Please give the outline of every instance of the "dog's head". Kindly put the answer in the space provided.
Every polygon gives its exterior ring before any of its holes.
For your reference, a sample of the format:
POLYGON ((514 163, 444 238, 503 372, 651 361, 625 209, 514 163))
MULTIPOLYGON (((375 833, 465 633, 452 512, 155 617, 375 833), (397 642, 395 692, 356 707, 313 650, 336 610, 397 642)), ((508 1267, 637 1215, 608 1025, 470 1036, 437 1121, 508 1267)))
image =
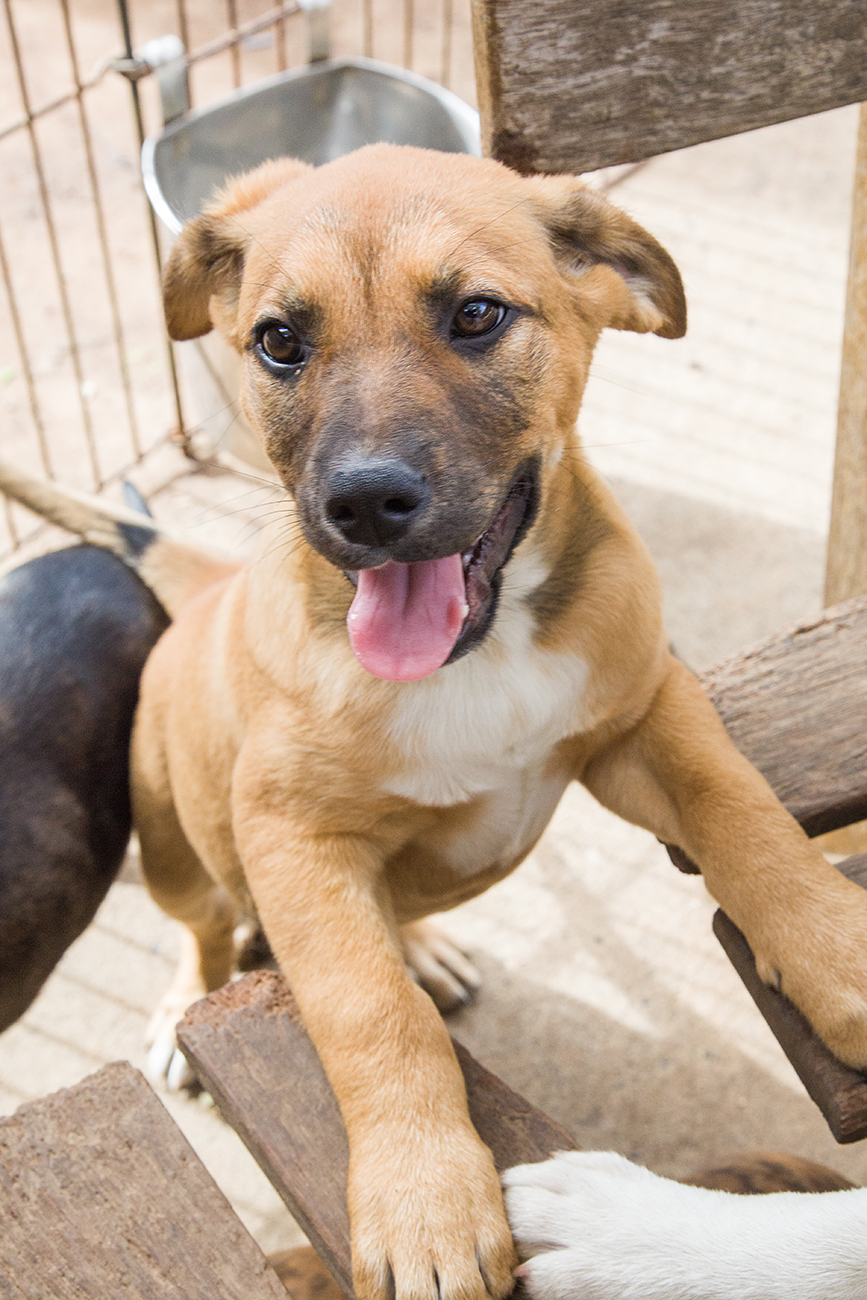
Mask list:
POLYGON ((168 262, 164 289, 168 329, 175 340, 196 337, 216 327, 245 358, 242 404, 296 506, 309 545, 359 584, 348 625, 360 661, 380 676, 406 679, 423 676, 479 644, 494 617, 501 570, 534 521, 549 475, 571 439, 595 341, 604 326, 679 337, 685 329, 685 298, 676 265, 653 238, 601 196, 570 177, 523 178, 493 161, 380 144, 315 169, 293 160, 273 161, 232 183, 211 207, 184 228, 168 262))

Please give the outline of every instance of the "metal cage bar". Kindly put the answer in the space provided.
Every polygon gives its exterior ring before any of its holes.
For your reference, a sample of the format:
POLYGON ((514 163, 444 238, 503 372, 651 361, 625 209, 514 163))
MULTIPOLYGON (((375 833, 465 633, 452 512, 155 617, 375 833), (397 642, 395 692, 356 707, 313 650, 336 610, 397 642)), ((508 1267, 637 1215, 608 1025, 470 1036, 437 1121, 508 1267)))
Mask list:
POLYGON ((73 317, 66 278, 62 262, 52 206, 46 181, 42 155, 30 108, 29 94, 10 0, 3 1, 20 99, 26 118, 26 128, 29 138, 34 169, 43 217, 45 223, 74 375, 78 391, 78 399, 94 483, 97 488, 103 485, 89 402, 87 397, 79 343, 73 317))
POLYGON ((453 24, 454 20, 453 7, 453 0, 443 0, 442 11, 442 32, 440 66, 440 82, 446 89, 450 88, 451 76, 453 24))
POLYGON ((403 66, 411 70, 413 66, 414 28, 414 0, 403 0, 403 66))
MULTIPOLYGON (((28 122, 36 122, 63 107, 71 103, 78 97, 79 89, 77 88, 31 110, 29 117, 24 115, 12 121, 0 129, 0 141, 28 127, 28 122)), ((88 80, 81 83, 80 91, 87 91, 100 84, 109 70, 107 64, 88 80)))
POLYGON ((373 38, 374 28, 372 0, 362 0, 362 52, 365 57, 373 57, 373 38))
POLYGON ((237 90, 241 85, 241 74, 240 45, 242 38, 238 32, 238 21, 236 0, 226 0, 227 15, 230 31, 229 35, 234 37, 229 47, 232 66, 233 85, 237 90))
POLYGON ((73 35, 68 0, 59 0, 70 65, 76 89, 76 100, 80 132, 86 161, 91 199, 98 235, 106 289, 110 307, 111 325, 123 392, 133 454, 136 460, 141 458, 142 448, 136 415, 126 354, 123 326, 120 313, 116 283, 109 249, 107 228, 94 156, 91 133, 83 98, 83 89, 73 35))
MULTIPOLYGON (((50 296, 60 315, 58 342, 64 355, 62 382, 76 385, 77 397, 62 407, 43 377, 35 349, 16 230, 9 214, 0 213, 0 278, 7 307, 6 346, 16 351, 14 403, 16 437, 23 437, 48 477, 60 472, 82 437, 87 471, 97 491, 114 482, 172 436, 192 458, 194 430, 187 425, 174 345, 161 333, 157 342, 151 322, 155 303, 131 315, 112 222, 116 177, 106 170, 96 115, 109 77, 121 72, 129 82, 131 121, 117 127, 124 152, 146 137, 145 110, 151 111, 151 96, 138 84, 154 71, 136 51, 132 26, 150 21, 144 0, 115 0, 121 47, 107 48, 93 72, 82 71, 83 30, 78 29, 78 0, 58 0, 44 33, 55 65, 69 68, 69 85, 46 84, 35 70, 43 34, 26 25, 17 0, 2 0, 8 43, 6 86, 14 94, 9 117, 0 126, 0 144, 20 136, 26 150, 25 193, 28 202, 32 183, 39 222, 33 256, 40 256, 50 296), (76 170, 73 216, 86 232, 86 265, 95 271, 93 300, 81 300, 82 275, 64 223, 70 219, 66 195, 53 187, 59 149, 69 146, 81 164, 76 170), (120 421, 107 425, 87 377, 92 374, 116 405, 120 421), (146 387, 129 348, 141 346, 143 321, 150 339, 146 387), (160 424, 155 429, 145 423, 146 411, 157 411, 160 424), (71 424, 76 436, 70 452, 62 445, 71 424), (167 401, 172 430, 162 425, 167 401)), ((219 7, 174 0, 171 22, 184 50, 185 67, 204 65, 211 69, 196 84, 199 99, 219 95, 251 78, 304 63, 308 55, 307 40, 288 21, 305 10, 300 0, 227 0, 219 7), (274 60, 258 53, 267 43, 247 39, 271 30, 274 60), (207 17, 206 40, 196 42, 196 20, 207 17)), ((394 58, 408 67, 418 66, 447 86, 466 74, 467 0, 442 0, 434 10, 410 0, 333 0, 338 53, 394 58)), ((39 531, 4 501, 0 521, 7 540, 0 541, 0 555, 19 546, 39 531)), ((141 232, 152 248, 154 270, 161 272, 161 234, 157 219, 141 191, 146 214, 141 232)), ((135 270, 139 287, 148 285, 147 245, 139 244, 135 270)), ((139 230, 140 214, 134 213, 131 229, 139 230)), ((147 37, 162 35, 151 23, 147 37)), ((106 36, 112 42, 110 9, 106 36)))
POLYGON ((15 338, 27 392, 29 407, 35 430, 43 469, 48 477, 52 477, 52 465, 45 425, 31 367, 29 353, 24 334, 14 286, 11 277, 4 239, 0 228, 0 272, 2 276, 15 338))
POLYGON ((205 43, 187 53, 184 58, 187 65, 191 66, 238 46, 246 38, 259 33, 282 22, 287 18, 302 12, 302 6, 292 0, 287 0, 256 18, 243 23, 222 36, 205 43))
MULTIPOLYGON (((168 366, 171 390, 177 423, 175 433, 185 451, 190 454, 191 448, 184 418, 184 410, 176 361, 171 340, 165 335, 165 353, 168 366)), ((118 9, 126 59, 133 60, 132 36, 127 0, 117 0, 118 9)), ((141 149, 145 138, 144 124, 138 85, 136 79, 129 79, 137 137, 141 149)), ((158 225, 153 209, 148 202, 147 211, 157 276, 161 277, 162 261, 158 225)))

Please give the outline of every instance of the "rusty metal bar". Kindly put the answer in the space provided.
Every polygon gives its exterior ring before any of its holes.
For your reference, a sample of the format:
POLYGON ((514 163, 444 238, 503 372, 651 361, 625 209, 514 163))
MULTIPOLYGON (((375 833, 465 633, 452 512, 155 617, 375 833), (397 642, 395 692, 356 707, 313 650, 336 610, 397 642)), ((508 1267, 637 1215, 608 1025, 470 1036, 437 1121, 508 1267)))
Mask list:
POLYGON ((442 0, 442 35, 441 58, 441 70, 440 81, 444 88, 450 88, 451 72, 453 22, 454 18, 453 11, 453 0, 442 0))
POLYGON ((177 10, 178 32, 179 37, 183 44, 185 51, 189 49, 190 42, 189 33, 189 26, 186 5, 186 0, 177 0, 177 10))
MULTIPOLYGON (((27 127, 29 122, 34 122, 62 107, 73 102, 80 92, 76 89, 58 97, 39 107, 31 110, 29 115, 23 115, 0 129, 0 141, 27 127)), ((109 69, 106 65, 90 79, 81 83, 80 91, 86 91, 96 86, 102 81, 109 69)))
POLYGON ((71 23, 68 0, 59 0, 62 13, 69 60, 77 93, 76 97, 80 129, 85 155, 92 201, 99 239, 107 294, 111 311, 113 335, 122 384, 134 459, 141 459, 142 451, 126 355, 126 350, 116 285, 108 243, 107 229, 87 116, 83 100, 83 90, 71 23))
POLYGON ((414 10, 414 0, 403 0, 403 66, 411 71, 413 62, 414 10))
POLYGON ((286 36, 286 21, 284 17, 280 17, 275 23, 274 31, 276 66, 276 72, 284 72, 288 66, 286 36))
POLYGON ((21 544, 21 539, 16 526, 11 506, 9 499, 4 496, 3 501, 3 509, 4 519, 11 544, 11 551, 18 549, 21 544))
POLYGON ((373 35, 374 31, 373 16, 373 0, 362 0, 362 52, 365 57, 373 57, 373 35))
MULTIPOLYGON (((285 19, 301 12, 301 6, 291 0, 285 0, 282 4, 276 6, 256 18, 241 24, 231 31, 187 53, 186 62, 191 65, 238 45, 245 37, 256 34, 274 25, 283 31, 285 19)), ((73 90, 41 106, 31 109, 28 115, 23 115, 0 129, 0 142, 4 139, 59 108, 71 103, 78 98, 79 90, 73 90)), ((185 0, 178 0, 180 38, 188 49, 189 30, 185 0)), ((99 84, 109 71, 115 71, 108 62, 93 77, 81 83, 81 92, 87 91, 99 84)), ((131 62, 135 62, 131 44, 125 58, 131 62)), ((150 69, 143 68, 138 73, 138 77, 150 75, 150 69)), ((364 0, 367 12, 370 8, 370 0, 364 0)), ((283 63, 285 67, 285 40, 283 63)), ((372 18, 370 29, 372 38, 372 18)))
POLYGON ((52 468, 45 427, 30 363, 28 350, 24 336, 14 288, 11 278, 4 242, 0 230, 0 271, 4 284, 17 346, 28 395, 28 401, 37 436, 43 468, 47 477, 52 477, 52 468))
POLYGON ((3 0, 21 102, 27 119, 26 124, 40 197, 67 335, 73 372, 78 390, 79 402, 94 481, 98 488, 102 483, 89 404, 84 389, 84 378, 79 347, 60 252, 56 229, 43 166, 41 152, 30 109, 29 96, 10 0, 3 0))
MULTIPOLYGON (((186 0, 177 0, 176 8, 177 12, 178 35, 183 45, 185 53, 190 47, 190 31, 186 0)), ((194 107, 192 79, 188 77, 187 82, 190 108, 194 107)))
POLYGON ((235 34, 236 38, 230 47, 232 66, 233 85, 236 90, 241 87, 240 42, 243 38, 238 35, 237 7, 234 0, 226 0, 227 15, 230 29, 235 34))
MULTIPOLYGON (((172 342, 166 333, 165 338, 166 355, 177 422, 175 433, 185 454, 193 458, 192 445, 186 429, 176 361, 172 342)), ((126 59, 133 60, 132 37, 127 4, 127 0, 117 0, 117 5, 126 59)), ((161 277, 162 259, 157 221, 152 206, 145 200, 157 272, 161 277)), ((129 79, 137 134, 140 149, 145 137, 140 97, 136 79, 129 79)))
POLYGON ((235 29, 189 52, 186 58, 187 65, 191 65, 223 52, 242 41, 246 37, 255 34, 275 25, 283 19, 301 12, 302 8, 300 4, 288 0, 256 18, 241 24, 235 29))

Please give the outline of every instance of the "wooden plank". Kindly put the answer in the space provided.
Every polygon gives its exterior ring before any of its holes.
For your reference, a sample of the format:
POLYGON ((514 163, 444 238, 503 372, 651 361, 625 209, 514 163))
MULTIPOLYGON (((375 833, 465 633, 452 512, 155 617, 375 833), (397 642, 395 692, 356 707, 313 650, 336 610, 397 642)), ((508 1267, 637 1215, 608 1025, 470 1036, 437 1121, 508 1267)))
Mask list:
MULTIPOLYGON (((802 1081, 808 1093, 824 1116, 835 1139, 842 1144, 867 1138, 867 1077, 839 1061, 813 1032, 805 1018, 786 997, 766 985, 759 977, 752 952, 743 934, 721 909, 714 916, 713 929, 722 946, 802 1081)), ((838 864, 838 869, 861 888, 867 888, 867 853, 848 858, 838 864)), ((671 860, 682 872, 697 873, 698 869, 682 851, 674 846, 666 845, 671 860)))
POLYGON ((286 1300, 286 1292, 258 1248, 143 1077, 126 1062, 111 1064, 75 1087, 24 1106, 0 1124, 0 1294, 4 1300, 79 1300, 83 1297, 136 1300, 286 1300))
POLYGON ((851 237, 831 515, 826 572, 825 600, 828 605, 867 593, 867 105, 861 106, 854 190, 851 237))
POLYGON ((275 972, 256 970, 191 1007, 177 1029, 178 1042, 202 1083, 212 1095, 224 1119, 236 1130, 285 1202, 340 1286, 351 1294, 348 1214, 346 1204, 348 1149, 339 1108, 284 978, 275 972))
MULTIPOLYGON (((348 1154, 345 1132, 335 1098, 284 978, 273 971, 255 971, 193 1006, 178 1029, 178 1040, 193 1068, 303 1228, 341 1288, 352 1295, 348 1215, 346 1205, 348 1154)), ((470 1113, 479 1134, 492 1151, 498 1168, 545 1159, 555 1150, 577 1148, 573 1137, 511 1090, 456 1044, 457 1055, 467 1084, 470 1113)))
MULTIPOLYGON (((833 1135, 839 1143, 850 1143, 867 1137, 867 1077, 839 1061, 812 1031, 805 1019, 787 998, 762 982, 758 975, 753 955, 742 933, 722 911, 717 911, 713 924, 713 930, 802 1081, 807 1091, 826 1119, 833 1135)), ((857 884, 867 888, 867 855, 859 855, 839 864, 840 870, 857 884)))
POLYGON ((844 1145, 867 1137, 867 1079, 860 1073, 840 1062, 811 1030, 807 1021, 788 999, 762 982, 758 975, 752 953, 742 933, 722 911, 718 909, 713 922, 713 931, 800 1078, 810 1096, 824 1116, 836 1141, 844 1145))
POLYGON ((472 0, 478 90, 485 152, 525 173, 583 171, 633 161, 695 143, 867 99, 867 31, 862 0, 733 0, 725 5, 706 0, 645 0, 614 4, 606 0, 472 0))
POLYGON ((821 617, 731 658, 700 677, 736 746, 762 772, 784 804, 811 836, 867 818, 867 598, 862 597, 826 611, 821 617))

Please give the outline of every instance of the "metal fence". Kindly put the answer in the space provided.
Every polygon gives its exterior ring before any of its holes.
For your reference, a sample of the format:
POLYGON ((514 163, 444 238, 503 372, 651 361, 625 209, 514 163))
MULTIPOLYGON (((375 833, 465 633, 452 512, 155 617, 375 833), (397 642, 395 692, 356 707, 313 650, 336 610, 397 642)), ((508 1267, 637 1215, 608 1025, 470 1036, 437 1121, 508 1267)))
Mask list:
MULTIPOLYGON (((162 322, 158 274, 164 238, 146 202, 138 158, 143 137, 163 122, 158 81, 147 55, 155 39, 174 33, 183 49, 183 76, 189 104, 200 108, 235 88, 308 61, 311 2, 274 4, 267 0, 3 0, 4 19, 0 31, 0 454, 27 469, 99 492, 172 439, 191 452, 194 432, 184 414, 184 392, 162 322)), ((328 11, 331 53, 337 57, 362 54, 407 67, 474 99, 468 0, 334 0, 328 11)), ((18 547, 37 527, 33 517, 4 501, 0 518, 0 556, 18 547)))

